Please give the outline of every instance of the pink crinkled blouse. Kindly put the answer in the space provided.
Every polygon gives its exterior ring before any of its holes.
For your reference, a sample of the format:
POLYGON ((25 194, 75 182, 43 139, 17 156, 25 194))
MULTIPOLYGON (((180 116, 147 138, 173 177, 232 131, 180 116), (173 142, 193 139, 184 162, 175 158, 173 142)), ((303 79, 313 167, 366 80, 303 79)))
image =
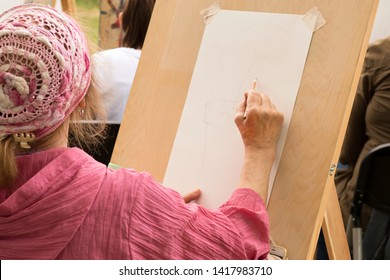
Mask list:
POLYGON ((19 157, 20 176, 12 191, 0 190, 0 259, 265 259, 269 251, 269 223, 266 208, 261 198, 253 190, 241 188, 236 190, 228 201, 216 210, 209 210, 195 203, 185 204, 181 196, 175 191, 162 186, 146 173, 140 173, 130 169, 121 169, 114 171, 99 163, 78 148, 64 148, 45 151, 19 157))

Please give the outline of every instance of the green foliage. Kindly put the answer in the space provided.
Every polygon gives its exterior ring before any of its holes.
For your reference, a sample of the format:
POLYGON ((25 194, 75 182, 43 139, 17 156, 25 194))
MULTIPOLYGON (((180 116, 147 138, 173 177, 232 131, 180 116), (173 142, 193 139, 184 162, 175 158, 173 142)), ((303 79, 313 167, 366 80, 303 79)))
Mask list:
POLYGON ((100 0, 76 0, 76 4, 79 9, 86 9, 95 8, 99 8, 100 4, 100 0))

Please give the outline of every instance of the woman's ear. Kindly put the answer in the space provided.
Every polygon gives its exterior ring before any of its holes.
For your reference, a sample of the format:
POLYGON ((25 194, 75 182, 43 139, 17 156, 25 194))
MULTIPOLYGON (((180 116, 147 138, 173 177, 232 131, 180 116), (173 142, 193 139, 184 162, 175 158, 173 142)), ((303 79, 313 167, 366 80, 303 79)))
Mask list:
POLYGON ((122 43, 123 31, 122 27, 123 25, 122 26, 123 20, 123 12, 120 12, 118 16, 119 26, 119 39, 118 46, 121 47, 122 47, 122 43))
POLYGON ((120 12, 118 16, 119 22, 119 26, 121 30, 122 28, 123 24, 122 26, 123 20, 123 12, 120 12))
POLYGON ((86 105, 85 99, 83 98, 78 105, 78 107, 82 108, 80 109, 85 109, 86 105))

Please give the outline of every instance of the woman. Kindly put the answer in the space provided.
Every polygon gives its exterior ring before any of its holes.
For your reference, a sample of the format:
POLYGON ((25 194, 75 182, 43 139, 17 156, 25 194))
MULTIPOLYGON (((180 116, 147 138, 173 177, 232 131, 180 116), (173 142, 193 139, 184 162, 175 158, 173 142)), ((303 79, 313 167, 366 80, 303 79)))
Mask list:
POLYGON ((107 115, 107 121, 109 125, 107 127, 107 137, 104 142, 100 145, 91 149, 83 147, 85 151, 97 160, 107 166, 110 162, 112 153, 123 116, 140 58, 142 49, 155 2, 155 0, 128 0, 125 5, 123 12, 119 13, 120 40, 120 47, 105 50, 95 53, 92 57, 92 61, 97 71, 96 75, 100 81, 100 92, 103 98, 104 107, 107 115))
MULTIPOLYGON (((390 142, 390 45, 390 37, 375 41, 370 45, 367 51, 362 72, 359 83, 351 114, 339 159, 341 166, 335 176, 336 185, 345 226, 347 225, 352 201, 356 186, 357 177, 361 161, 367 154, 372 149, 382 144, 390 142)), ((365 217, 365 223, 368 217, 365 217)))
POLYGON ((92 56, 92 60, 99 72, 98 74, 104 81, 101 91, 104 101, 108 122, 115 124, 120 124, 126 107, 127 101, 137 68, 152 12, 155 4, 155 0, 128 0, 122 13, 119 14, 119 22, 121 30, 120 37, 120 47, 101 51, 92 56))
POLYGON ((89 120, 97 117, 99 107, 93 91, 87 91, 90 85, 91 75, 90 58, 85 38, 79 27, 70 17, 46 6, 31 4, 16 7, 0 15, 0 189, 0 259, 264 259, 269 251, 269 222, 264 200, 267 196, 269 177, 284 116, 277 111, 267 96, 251 91, 246 92, 242 101, 238 106, 235 120, 245 147, 245 158, 238 187, 227 202, 214 212, 194 203, 186 204, 177 192, 159 185, 149 174, 127 169, 111 170, 96 161, 80 149, 67 147, 68 131, 83 141, 96 136, 97 128, 86 130, 86 126, 77 127, 80 119, 89 120))
MULTIPOLYGON (((360 167, 362 161, 372 149, 382 144, 390 143, 390 37, 375 41, 370 45, 367 51, 362 72, 348 125, 339 160, 342 168, 338 168, 335 178, 336 186, 344 223, 347 227, 348 220, 355 191, 360 167)), ((364 232, 363 249, 365 259, 376 259, 390 258, 390 242, 387 242, 390 236, 388 215, 378 210, 374 210, 371 214, 371 208, 363 204, 362 213, 362 227, 364 232), (384 235, 379 235, 379 231, 383 229, 384 235)))

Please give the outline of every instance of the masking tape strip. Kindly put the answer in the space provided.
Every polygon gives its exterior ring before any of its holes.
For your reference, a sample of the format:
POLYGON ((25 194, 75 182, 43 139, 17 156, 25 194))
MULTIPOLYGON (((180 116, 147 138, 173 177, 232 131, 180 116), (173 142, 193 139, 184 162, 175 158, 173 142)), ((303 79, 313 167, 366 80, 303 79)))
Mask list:
POLYGON ((220 10, 221 10, 219 5, 218 2, 214 2, 214 3, 210 5, 211 6, 205 9, 200 12, 201 16, 203 16, 204 23, 206 24, 210 23, 215 16, 216 15, 217 15, 220 10))
POLYGON ((324 18, 316 6, 310 10, 303 16, 303 20, 306 24, 311 31, 314 32, 316 31, 326 24, 326 22, 324 18))
POLYGON ((113 170, 117 170, 121 168, 121 166, 110 162, 108 165, 108 169, 109 168, 113 170))

